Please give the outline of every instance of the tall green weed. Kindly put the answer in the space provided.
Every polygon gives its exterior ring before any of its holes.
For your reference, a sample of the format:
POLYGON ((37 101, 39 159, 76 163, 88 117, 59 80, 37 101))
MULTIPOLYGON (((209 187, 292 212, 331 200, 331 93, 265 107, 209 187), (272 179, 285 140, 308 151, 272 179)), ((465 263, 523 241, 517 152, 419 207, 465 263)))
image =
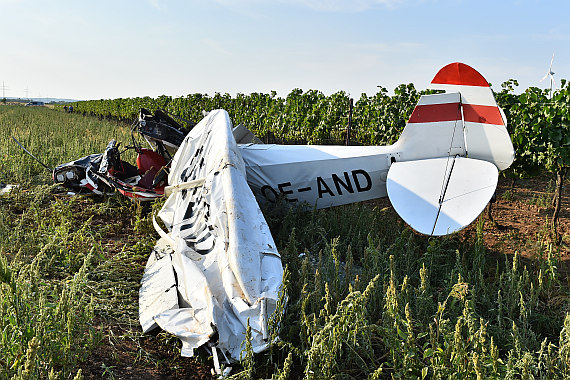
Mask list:
POLYGON ((570 347, 567 290, 559 281, 552 247, 540 242, 536 260, 530 261, 519 256, 507 257, 487 250, 482 239, 482 223, 477 223, 478 233, 470 239, 455 235, 445 238, 428 238, 417 235, 401 224, 389 210, 373 209, 359 204, 299 214, 293 212, 272 226, 274 234, 279 237, 284 262, 291 274, 286 289, 289 299, 278 342, 271 352, 256 358, 257 368, 254 378, 286 373, 292 378, 322 379, 361 378, 477 378, 566 378, 570 375, 567 358, 570 347))

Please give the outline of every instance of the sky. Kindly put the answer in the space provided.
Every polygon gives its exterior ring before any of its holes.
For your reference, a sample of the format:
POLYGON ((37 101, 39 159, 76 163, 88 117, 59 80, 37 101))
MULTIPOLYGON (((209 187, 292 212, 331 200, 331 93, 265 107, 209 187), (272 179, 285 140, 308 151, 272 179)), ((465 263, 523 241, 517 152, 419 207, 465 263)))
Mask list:
POLYGON ((294 88, 319 90, 326 94, 343 91, 358 99, 363 92, 373 96, 381 85, 391 92, 399 84, 412 83, 420 90, 425 89, 438 70, 450 62, 463 62, 475 68, 499 91, 501 83, 513 78, 519 81, 518 93, 531 86, 550 88, 550 81, 539 81, 548 71, 553 53, 555 54, 552 70, 558 87, 562 78, 570 78, 570 1, 528 0, 215 0, 110 0, 86 1, 0 0, 0 95, 8 97, 91 99, 108 99, 145 96, 228 93, 232 95, 276 91, 279 96, 285 96, 294 88))

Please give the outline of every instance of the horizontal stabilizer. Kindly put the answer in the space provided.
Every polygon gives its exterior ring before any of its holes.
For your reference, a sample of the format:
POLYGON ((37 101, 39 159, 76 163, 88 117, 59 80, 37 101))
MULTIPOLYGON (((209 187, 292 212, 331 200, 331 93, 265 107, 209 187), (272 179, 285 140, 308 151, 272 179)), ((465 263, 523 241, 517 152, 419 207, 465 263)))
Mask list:
POLYGON ((446 157, 440 158, 402 162, 397 162, 391 165, 387 178, 387 192, 392 205, 405 222, 419 232, 428 235, 441 236, 461 230, 472 222, 483 210, 495 192, 498 178, 498 171, 495 165, 486 161, 459 157, 446 157))
POLYGON ((257 137, 247 128, 242 124, 238 124, 238 126, 234 127, 232 131, 236 143, 241 144, 263 144, 263 142, 257 137))

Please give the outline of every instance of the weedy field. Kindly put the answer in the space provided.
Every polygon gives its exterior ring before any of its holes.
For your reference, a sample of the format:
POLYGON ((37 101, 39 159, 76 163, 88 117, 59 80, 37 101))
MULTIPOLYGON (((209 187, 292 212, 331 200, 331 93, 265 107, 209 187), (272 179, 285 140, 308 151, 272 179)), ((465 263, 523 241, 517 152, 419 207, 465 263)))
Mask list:
MULTIPOLYGON (((568 199, 564 199, 559 230, 563 236, 561 245, 553 244, 548 226, 551 191, 547 177, 513 183, 502 179, 492 212, 496 225, 483 216, 467 230, 446 238, 428 238, 411 232, 384 200, 309 212, 298 212, 277 207, 264 211, 282 255, 285 272, 284 298, 288 299, 281 318, 273 321, 276 341, 266 353, 254 355, 246 344, 242 361, 233 365, 234 378, 314 379, 449 378, 455 379, 520 378, 570 378, 570 309, 567 261, 570 238, 568 199)), ((138 286, 148 254, 157 238, 150 218, 161 202, 144 206, 119 197, 72 196, 51 184, 50 173, 22 152, 9 136, 14 136, 50 167, 88 154, 102 152, 110 138, 130 142, 128 126, 45 108, 0 106, 0 182, 20 185, 11 193, 0 197, 0 379, 165 379, 210 378, 211 360, 203 350, 197 358, 179 358, 178 341, 167 334, 143 335, 138 324, 138 286)))

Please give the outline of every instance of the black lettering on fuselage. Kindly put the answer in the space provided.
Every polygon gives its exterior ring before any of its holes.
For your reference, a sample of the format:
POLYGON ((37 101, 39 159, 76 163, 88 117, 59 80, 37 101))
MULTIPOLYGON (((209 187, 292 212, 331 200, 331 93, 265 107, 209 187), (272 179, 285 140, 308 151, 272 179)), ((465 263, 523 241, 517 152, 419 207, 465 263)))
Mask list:
MULTIPOLYGON (((322 198, 326 195, 331 196, 352 194, 356 192, 365 192, 372 189, 372 180, 368 172, 362 169, 357 169, 350 172, 344 172, 340 175, 333 173, 331 175, 332 184, 320 176, 316 176, 318 198, 322 198)), ((283 182, 276 185, 277 190, 271 185, 263 185, 260 190, 262 195, 268 200, 272 202, 276 201, 280 194, 284 195, 289 202, 299 202, 298 198, 288 198, 296 192, 303 193, 313 190, 311 186, 296 188, 296 184, 291 182, 283 182)))
POLYGON ((278 194, 272 187, 268 185, 264 185, 260 190, 263 195, 268 201, 272 202, 276 202, 277 198, 278 198, 278 194))
POLYGON ((341 185, 346 191, 350 193, 354 193, 353 187, 349 177, 348 171, 343 173, 344 177, 344 182, 341 180, 337 174, 332 174, 332 178, 333 182, 334 183, 338 194, 342 195, 341 185))
POLYGON ((283 183, 277 184, 280 192, 285 195, 286 199, 290 202, 296 202, 299 200, 297 199, 290 199, 286 196, 292 194, 293 194, 293 190, 285 190, 285 187, 291 187, 291 183, 290 182, 287 182, 283 183))
POLYGON ((353 178, 358 192, 362 192, 370 190, 372 186, 372 181, 369 174, 364 170, 360 169, 352 171, 352 176, 353 178), (358 176, 359 174, 363 176, 366 181, 366 185, 362 186, 361 182, 359 180, 358 176))
POLYGON ((335 195, 331 190, 322 177, 317 177, 318 197, 321 198, 323 197, 323 194, 327 193, 331 196, 335 196, 335 195))

